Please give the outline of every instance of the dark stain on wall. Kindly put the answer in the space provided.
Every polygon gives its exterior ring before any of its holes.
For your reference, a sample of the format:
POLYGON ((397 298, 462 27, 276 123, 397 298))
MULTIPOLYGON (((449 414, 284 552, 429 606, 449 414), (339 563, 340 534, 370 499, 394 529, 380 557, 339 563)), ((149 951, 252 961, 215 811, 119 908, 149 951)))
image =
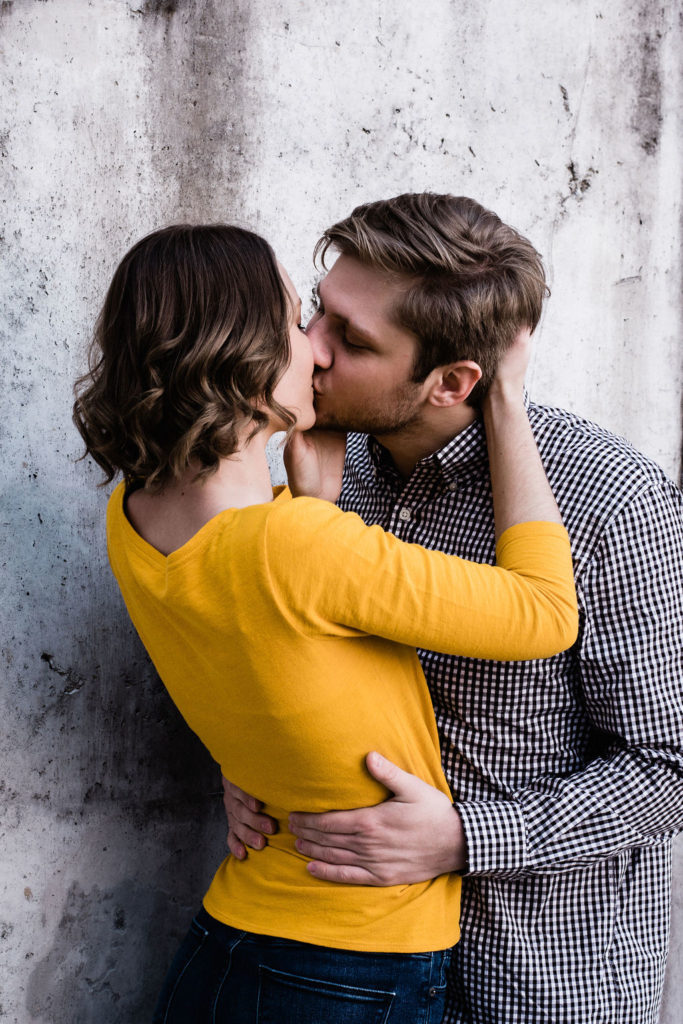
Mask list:
POLYGON ((109 1021, 126 1022, 149 1020, 165 973, 181 936, 188 926, 194 909, 176 906, 171 920, 168 913, 169 895, 159 890, 146 888, 130 878, 108 892, 95 886, 87 892, 76 883, 69 888, 51 950, 34 967, 28 979, 26 1005, 32 1019, 47 1021, 109 1021), (164 918, 167 926, 150 928, 151 923, 164 918), (131 985, 131 978, 138 978, 141 984, 131 985))
POLYGON ((634 126, 640 137, 640 144, 647 154, 654 155, 659 146, 662 117, 661 111, 662 93, 662 86, 659 65, 659 32, 656 37, 646 36, 643 42, 643 54, 634 126))
POLYGON ((636 103, 631 126, 638 136, 641 148, 649 155, 655 155, 659 147, 662 119, 662 92, 661 65, 662 17, 661 12, 654 12, 651 6, 645 5, 639 12, 638 52, 639 70, 636 103))
POLYGON ((171 16, 176 13, 179 6, 180 0, 146 0, 141 9, 143 14, 156 15, 171 16))
POLYGON ((593 176, 598 173, 594 167, 589 167, 585 173, 581 173, 573 160, 566 166, 569 173, 569 196, 580 199, 584 193, 590 189, 593 176))
MULTIPOLYGON (((153 142, 153 166, 156 178, 169 184, 164 200, 174 218, 205 222, 239 218, 242 191, 257 158, 254 149, 254 115, 257 111, 257 101, 248 78, 250 66, 250 46, 253 14, 249 0, 236 0, 229 4, 206 0, 200 4, 178 4, 176 17, 139 18, 141 43, 147 55, 149 100, 148 115, 142 129, 153 142), (163 34, 156 26, 163 22, 163 34)), ((158 0, 148 0, 148 7, 158 4, 158 0)))
POLYGON ((563 101, 563 106, 565 111, 568 116, 571 116, 571 111, 569 103, 569 98, 568 91, 564 85, 560 84, 559 86, 561 93, 563 101))
POLYGON ((163 16, 169 18, 175 14, 183 0, 143 0, 136 5, 131 3, 130 8, 131 13, 143 16, 151 16, 156 17, 163 16))

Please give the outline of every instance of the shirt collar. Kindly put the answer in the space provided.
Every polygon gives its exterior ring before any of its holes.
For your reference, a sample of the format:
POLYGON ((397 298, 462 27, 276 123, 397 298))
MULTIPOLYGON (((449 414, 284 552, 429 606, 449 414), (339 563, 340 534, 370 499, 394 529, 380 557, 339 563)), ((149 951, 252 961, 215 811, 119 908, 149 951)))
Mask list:
MULTIPOLYGON (((479 474, 487 464, 487 457, 485 433, 481 421, 476 420, 453 438, 438 451, 427 456, 418 463, 414 473, 423 473, 433 468, 439 472, 445 483, 479 474)), ((376 475, 387 481, 399 482, 400 478, 389 453, 373 436, 367 436, 365 440, 367 454, 376 475)))
MULTIPOLYGON (((486 436, 482 420, 478 418, 457 434, 439 450, 424 458, 417 464, 415 472, 430 466, 437 466, 446 484, 456 480, 460 481, 481 475, 484 468, 488 473, 488 455, 486 445, 486 436)), ((398 474, 387 450, 373 437, 368 435, 366 440, 368 456, 377 474, 387 478, 398 478, 398 474)), ((524 405, 529 411, 530 405, 528 393, 525 388, 524 395, 524 405)))

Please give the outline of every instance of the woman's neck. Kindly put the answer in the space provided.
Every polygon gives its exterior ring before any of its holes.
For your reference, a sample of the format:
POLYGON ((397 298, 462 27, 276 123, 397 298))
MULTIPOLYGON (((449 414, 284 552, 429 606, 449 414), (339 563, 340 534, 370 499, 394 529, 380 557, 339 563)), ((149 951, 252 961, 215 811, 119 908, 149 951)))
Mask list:
POLYGON ((234 455, 220 460, 217 471, 207 477, 197 479, 199 464, 190 464, 180 478, 170 483, 159 493, 151 494, 143 489, 132 492, 127 501, 127 515, 137 532, 150 544, 164 554, 168 554, 182 546, 215 516, 226 509, 243 508, 272 501, 272 490, 265 448, 269 434, 264 431, 244 443, 234 455))

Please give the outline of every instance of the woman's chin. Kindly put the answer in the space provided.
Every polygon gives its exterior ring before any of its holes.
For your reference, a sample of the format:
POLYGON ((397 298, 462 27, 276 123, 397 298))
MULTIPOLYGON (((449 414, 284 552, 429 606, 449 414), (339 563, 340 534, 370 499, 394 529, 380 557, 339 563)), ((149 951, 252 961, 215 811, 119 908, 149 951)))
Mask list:
POLYGON ((296 430, 302 432, 310 429, 315 425, 316 419, 316 413, 312 406, 307 411, 299 413, 297 410, 296 430))

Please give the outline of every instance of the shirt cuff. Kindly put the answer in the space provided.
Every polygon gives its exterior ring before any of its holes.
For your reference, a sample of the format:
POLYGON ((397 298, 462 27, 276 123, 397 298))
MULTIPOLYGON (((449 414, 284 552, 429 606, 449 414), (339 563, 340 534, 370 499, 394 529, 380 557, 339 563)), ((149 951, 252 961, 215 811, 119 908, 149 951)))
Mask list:
POLYGON ((468 850, 466 874, 487 874, 519 871, 527 866, 528 858, 526 829, 521 805, 511 801, 471 801, 454 804, 461 817, 468 850))

